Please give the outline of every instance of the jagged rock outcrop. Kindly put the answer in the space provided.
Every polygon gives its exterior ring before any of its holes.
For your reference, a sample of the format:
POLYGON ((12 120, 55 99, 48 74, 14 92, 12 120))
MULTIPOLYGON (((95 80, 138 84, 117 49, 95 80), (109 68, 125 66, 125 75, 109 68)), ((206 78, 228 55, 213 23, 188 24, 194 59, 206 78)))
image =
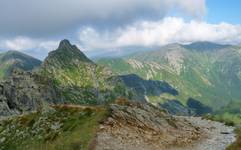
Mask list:
POLYGON ((72 45, 69 41, 65 39, 60 42, 58 47, 56 50, 52 51, 48 54, 48 56, 44 61, 42 67, 42 68, 47 69, 47 67, 50 72, 51 70, 49 69, 55 69, 63 67, 68 67, 71 65, 78 66, 80 62, 81 64, 85 63, 94 65, 94 64, 83 52, 78 49, 76 45, 72 45))
POLYGON ((103 150, 101 149, 110 150, 114 149, 119 150, 123 149, 142 150, 163 150, 173 146, 183 146, 192 142, 196 140, 200 137, 202 131, 198 127, 194 126, 186 120, 180 120, 171 116, 163 110, 149 104, 141 104, 139 103, 135 104, 131 103, 126 105, 114 104, 110 106, 111 116, 101 125, 97 134, 96 140, 96 144, 95 148, 98 150, 103 150))
POLYGON ((182 104, 180 101, 176 100, 168 100, 163 103, 160 103, 159 106, 164 109, 166 109, 169 113, 173 115, 186 116, 201 116, 210 113, 212 113, 212 109, 209 107, 205 105, 199 101, 192 98, 189 98, 186 103, 186 105, 182 104))
MULTIPOLYGON (((126 97, 130 98, 134 95, 138 95, 140 91, 138 90, 127 89, 126 86, 132 87, 132 86, 124 82, 126 79, 114 76, 110 70, 104 67, 97 65, 85 56, 75 45, 71 45, 68 40, 61 41, 57 50, 50 52, 48 57, 45 60, 40 68, 31 73, 18 70, 17 68, 9 78, 1 82, 0 86, 1 88, 1 115, 21 114, 23 112, 36 110, 41 106, 43 102, 59 104, 67 103, 68 104, 102 104, 115 99, 118 97, 126 97), (135 94, 131 93, 135 91, 135 94)), ((138 81, 142 81, 138 77, 138 81)), ((142 83, 144 83, 143 79, 142 83)))
POLYGON ((180 101, 176 100, 169 100, 161 104, 159 104, 160 107, 167 110, 169 113, 173 115, 188 116, 196 115, 196 112, 192 109, 182 104, 180 101))
POLYGON ((12 76, 11 76, 7 79, 0 82, 0 116, 5 116, 9 115, 20 114, 24 112, 34 111, 41 108, 45 102, 50 103, 59 103, 61 102, 61 98, 58 94, 56 87, 54 87, 53 81, 47 78, 41 76, 35 73, 27 72, 22 71, 16 68, 13 72, 12 76))
POLYGON ((76 46, 71 44, 68 40, 64 40, 60 42, 60 43, 58 48, 54 51, 50 52, 48 56, 44 61, 39 71, 41 75, 51 78, 56 86, 60 87, 62 96, 66 103, 83 104, 102 104, 113 100, 117 97, 122 96, 128 96, 128 91, 126 90, 124 85, 118 78, 114 77, 111 71, 105 67, 97 65, 84 55, 76 46))

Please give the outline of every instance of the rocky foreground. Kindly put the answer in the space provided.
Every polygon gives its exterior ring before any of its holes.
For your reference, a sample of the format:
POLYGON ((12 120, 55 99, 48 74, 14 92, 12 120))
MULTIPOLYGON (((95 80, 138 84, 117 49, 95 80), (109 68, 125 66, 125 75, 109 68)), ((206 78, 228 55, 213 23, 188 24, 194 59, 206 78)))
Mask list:
POLYGON ((20 150, 24 149, 28 150, 64 149, 119 150, 224 150, 224 148, 235 140, 232 127, 227 127, 220 123, 204 120, 194 117, 178 117, 170 115, 164 110, 156 107, 150 104, 134 103, 123 100, 120 100, 115 103, 107 106, 96 106, 66 105, 52 105, 50 109, 48 107, 44 110, 24 115, 14 117, 0 121, 0 150, 16 149, 20 150))
POLYGON ((194 125, 200 127, 203 131, 202 138, 186 147, 181 147, 178 148, 176 147, 171 150, 225 150, 227 146, 234 142, 235 140, 234 127, 227 126, 221 123, 203 119, 200 117, 179 117, 190 122, 194 125))
POLYGON ((226 147, 235 141, 235 135, 233 132, 234 128, 226 126, 221 123, 205 120, 200 117, 185 117, 171 116, 163 112, 158 112, 158 109, 149 105, 145 105, 128 107, 126 106, 112 105, 111 107, 112 113, 105 123, 100 126, 100 129, 97 135, 96 143, 96 149, 99 150, 114 150, 112 149, 119 150, 129 149, 136 150, 182 150, 225 150, 226 147))
POLYGON ((111 107, 112 113, 105 123, 101 125, 97 135, 95 148, 98 150, 114 150, 112 149, 119 150, 129 149, 136 150, 206 150, 223 150, 236 139, 232 127, 228 127, 220 123, 215 122, 211 121, 205 120, 199 117, 173 117, 169 115, 164 112, 157 112, 159 110, 149 105, 145 105, 129 107, 125 106, 113 105, 111 107))

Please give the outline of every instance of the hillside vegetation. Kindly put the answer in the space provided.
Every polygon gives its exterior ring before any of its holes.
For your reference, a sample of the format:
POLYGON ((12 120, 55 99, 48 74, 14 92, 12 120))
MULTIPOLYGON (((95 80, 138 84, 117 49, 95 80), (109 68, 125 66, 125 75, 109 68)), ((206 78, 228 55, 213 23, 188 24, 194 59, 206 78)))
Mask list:
POLYGON ((20 116, 1 121, 0 126, 0 149, 5 150, 21 150, 25 149, 46 150, 56 150, 63 149, 67 150, 82 149, 87 150, 91 144, 92 140, 95 136, 96 131, 99 124, 108 114, 108 111, 103 107, 86 107, 68 106, 62 105, 64 106, 55 106, 47 111, 39 111, 25 115, 20 116))
POLYGON ((128 91, 125 90, 125 87, 122 82, 117 79, 119 78, 114 78, 112 72, 105 67, 97 65, 84 55, 75 45, 71 45, 68 40, 64 40, 60 42, 60 43, 58 48, 54 51, 50 52, 48 56, 44 61, 42 65, 38 71, 40 75, 53 79, 54 83, 61 90, 63 100, 68 103, 83 104, 96 104, 105 103, 114 99, 119 96, 128 96, 128 91))
POLYGON ((185 104, 189 98, 193 98, 215 109, 218 109, 226 105, 231 101, 241 101, 241 95, 240 91, 241 87, 241 55, 241 51, 239 47, 227 45, 222 45, 206 42, 199 42, 188 45, 172 44, 163 47, 155 51, 149 51, 137 53, 132 55, 120 58, 107 58, 99 59, 97 62, 112 69, 115 73, 123 75, 133 73, 138 75, 146 79, 166 81, 180 92, 175 98, 185 104))
POLYGON ((28 71, 32 70, 40 66, 41 65, 41 61, 37 59, 22 53, 17 51, 7 51, 9 52, 1 53, 0 54, 0 79, 5 78, 11 74, 14 69, 14 68, 18 68, 23 70, 28 71))

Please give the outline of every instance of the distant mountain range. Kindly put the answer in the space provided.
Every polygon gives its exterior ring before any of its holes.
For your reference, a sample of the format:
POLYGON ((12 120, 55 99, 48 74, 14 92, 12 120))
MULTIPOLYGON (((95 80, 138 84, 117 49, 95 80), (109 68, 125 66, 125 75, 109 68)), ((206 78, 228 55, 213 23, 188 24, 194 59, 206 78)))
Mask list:
POLYGON ((112 69, 114 73, 121 75, 132 74, 136 74, 145 79, 157 80, 162 81, 164 80, 174 87, 179 91, 179 95, 173 97, 158 95, 160 96, 148 97, 152 102, 161 103, 167 99, 177 99, 186 105, 189 98, 193 98, 215 109, 217 109, 225 105, 231 101, 241 101, 241 91, 240 93, 241 85, 241 46, 224 45, 208 42, 197 42, 188 45, 174 44, 168 45, 156 50, 132 54, 128 56, 117 58, 103 58, 98 60, 96 62, 112 69))
POLYGON ((36 59, 19 52, 7 52, 4 56, 10 58, 15 62, 24 62, 20 67, 14 63, 7 66, 4 70, 11 70, 11 74, 7 74, 0 82, 0 100, 1 98, 0 107, 0 115, 19 114, 28 111, 33 111, 45 105, 45 103, 54 104, 79 104, 92 105, 109 103, 119 97, 123 97, 135 101, 148 102, 146 95, 151 97, 158 96, 161 94, 166 94, 175 96, 179 93, 165 81, 157 81, 145 80, 136 75, 131 74, 129 75, 120 76, 113 74, 111 70, 106 67, 96 64, 88 58, 74 45, 70 44, 69 40, 62 40, 57 49, 49 53, 48 57, 42 63, 36 59))
POLYGON ((16 51, 7 51, 9 52, 1 53, 0 54, 0 78, 2 78, 6 77, 10 75, 14 68, 19 68, 26 71, 30 71, 34 69, 35 68, 40 66, 42 62, 39 60, 23 53, 16 51))
POLYGON ((241 90, 241 56, 240 46, 223 45, 207 42, 199 42, 188 45, 172 44, 163 47, 157 50, 136 53, 131 55, 119 58, 105 58, 99 59, 96 63, 91 60, 74 45, 67 40, 62 40, 57 49, 49 53, 48 57, 42 62, 34 58, 22 53, 14 51, 7 52, 0 55, 1 69, 1 74, 0 78, 6 78, 1 83, 2 91, 2 98, 6 103, 1 107, 8 107, 3 114, 8 114, 12 108, 19 112, 35 109, 33 99, 40 97, 44 101, 51 103, 88 104, 100 104, 107 103, 119 97, 125 97, 131 100, 146 102, 165 108, 174 114, 183 114, 181 115, 196 114, 201 109, 205 108, 206 111, 198 114, 206 113, 211 111, 209 108, 217 109, 226 105, 232 101, 240 101, 241 97, 240 88, 241 90), (189 105, 190 99, 196 101, 195 106, 189 105), (44 92, 43 87, 51 92, 44 92), (30 106, 22 107, 27 102, 30 106), (29 74, 21 71, 31 71, 29 74), (35 89, 28 86, 26 85, 32 85, 35 89), (21 87, 21 91, 16 89, 21 87), (27 92, 33 90, 30 94, 27 92), (17 95, 12 97, 8 95, 17 95), (11 72, 15 72, 13 76, 11 72), (13 79, 18 79, 17 82, 13 79))
POLYGON ((57 49, 49 53, 48 57, 43 62, 19 52, 10 51, 1 55, 0 60, 2 76, 0 78, 0 149, 106 149, 106 146, 110 149, 136 149, 161 149, 176 148, 180 146, 189 146, 191 142, 197 142, 207 136, 211 132, 218 136, 232 134, 228 132, 219 133, 224 130, 218 125, 210 126, 212 122, 198 118, 185 116, 203 116, 215 120, 228 122, 230 126, 241 122, 240 112, 241 66, 240 47, 228 45, 222 45, 206 42, 200 42, 187 45, 173 44, 165 46, 156 51, 139 52, 121 58, 101 59, 96 62, 92 61, 74 45, 67 40, 62 40, 57 49), (169 115, 185 115, 180 117, 169 115), (214 110, 222 107, 218 112, 214 110))

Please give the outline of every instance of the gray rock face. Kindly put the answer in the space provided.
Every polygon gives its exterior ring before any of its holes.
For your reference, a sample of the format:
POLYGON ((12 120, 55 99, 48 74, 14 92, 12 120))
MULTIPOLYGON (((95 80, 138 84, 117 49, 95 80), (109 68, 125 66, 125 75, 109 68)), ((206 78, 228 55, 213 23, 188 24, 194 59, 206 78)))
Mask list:
POLYGON ((167 110, 170 114, 180 116, 201 116, 205 114, 211 113, 212 111, 213 110, 209 107, 194 99, 190 98, 189 98, 186 105, 183 105, 180 101, 176 100, 168 100, 165 102, 161 104, 159 104, 160 107, 167 110))
POLYGON ((0 116, 6 116, 10 114, 14 114, 13 113, 10 109, 7 103, 6 97, 5 97, 1 95, 0 98, 0 116))
POLYGON ((136 104, 132 104, 126 105, 119 105, 113 104, 110 109, 111 115, 100 127, 96 139, 96 150, 114 150, 122 150, 126 149, 131 150, 166 150, 175 145, 185 145, 193 142, 199 139, 202 132, 201 129, 194 126, 189 122, 185 120, 180 120, 168 114, 163 110, 157 108, 149 104, 136 104))
POLYGON ((44 61, 42 65, 39 70, 39 74, 54 80, 55 85, 61 89, 63 99, 66 103, 77 104, 92 104, 90 105, 102 104, 114 100, 118 97, 123 97, 129 94, 127 90, 123 89, 125 88, 122 82, 114 77, 113 76, 112 71, 105 67, 97 65, 93 62, 80 50, 76 46, 71 44, 68 40, 64 40, 60 42, 59 47, 55 50, 49 53, 48 57, 44 61))
POLYGON ((180 102, 177 100, 168 100, 168 101, 162 104, 160 104, 160 107, 167 110, 170 114, 174 115, 178 115, 185 116, 195 115, 195 112, 191 109, 186 106, 185 106, 180 102))
POLYGON ((11 115, 16 114, 20 114, 27 111, 33 111, 39 109, 40 109, 43 104, 44 101, 47 101, 49 103, 56 103, 60 102, 57 95, 56 89, 53 85, 51 80, 44 78, 34 73, 26 72, 18 70, 14 70, 12 76, 7 79, 0 82, 0 115, 3 116, 11 115))

